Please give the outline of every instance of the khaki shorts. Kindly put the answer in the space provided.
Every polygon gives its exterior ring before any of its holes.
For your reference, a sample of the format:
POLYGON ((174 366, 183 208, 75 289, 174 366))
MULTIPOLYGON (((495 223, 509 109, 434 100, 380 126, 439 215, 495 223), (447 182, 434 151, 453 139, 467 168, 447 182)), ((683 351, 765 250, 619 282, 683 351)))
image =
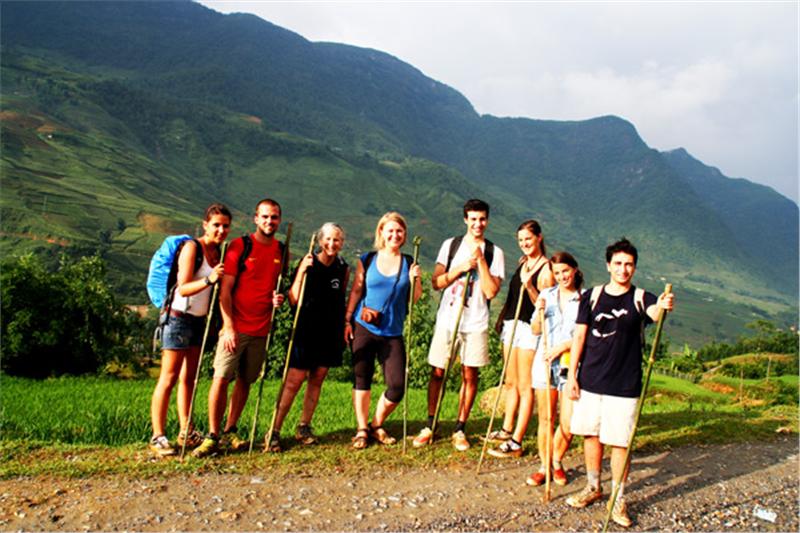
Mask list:
POLYGON ((599 436, 599 440, 603 444, 620 447, 627 447, 634 423, 637 409, 638 398, 622 397, 593 393, 581 389, 579 399, 573 402, 573 411, 570 425, 572 434, 587 436, 599 436))
MULTIPOLYGON (((456 339, 456 354, 460 357, 462 366, 475 367, 482 367, 489 364, 488 343, 488 331, 479 332, 460 332, 456 339)), ((446 329, 436 327, 429 349, 428 362, 431 366, 444 369, 450 355, 453 332, 446 329)))
POLYGON ((218 343, 213 365, 214 369, 214 378, 223 378, 229 381, 238 375, 247 383, 254 383, 260 375, 265 358, 266 337, 255 337, 242 333, 238 333, 237 346, 234 352, 229 352, 225 350, 222 343, 218 343))

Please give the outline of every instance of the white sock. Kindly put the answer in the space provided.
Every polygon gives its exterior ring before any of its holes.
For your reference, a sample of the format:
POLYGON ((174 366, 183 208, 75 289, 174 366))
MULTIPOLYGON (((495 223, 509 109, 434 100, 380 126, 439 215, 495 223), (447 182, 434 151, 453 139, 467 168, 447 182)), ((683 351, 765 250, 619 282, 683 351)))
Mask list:
POLYGON ((612 494, 613 496, 613 491, 617 489, 617 485, 619 488, 617 495, 617 499, 618 501, 622 499, 624 494, 625 482, 624 482, 617 484, 616 482, 612 481, 612 494))
POLYGON ((587 470, 587 484, 595 490, 599 490, 600 486, 600 471, 587 470))
POLYGON ((553 466, 554 470, 557 470, 562 469, 562 464, 560 460, 555 460, 554 458, 553 462, 553 466))

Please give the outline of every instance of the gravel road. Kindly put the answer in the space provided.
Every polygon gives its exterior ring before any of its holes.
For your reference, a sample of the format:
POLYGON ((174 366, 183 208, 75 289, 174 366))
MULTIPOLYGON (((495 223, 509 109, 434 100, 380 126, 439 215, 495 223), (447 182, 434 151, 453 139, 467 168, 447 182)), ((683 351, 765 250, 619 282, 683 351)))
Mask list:
MULTIPOLYGON (((422 467, 314 477, 308 474, 287 475, 278 473, 175 475, 165 478, 130 479, 122 476, 75 479, 48 477, 22 478, 0 481, 0 527, 5 531, 187 531, 318 531, 584 531, 601 529, 605 506, 599 503, 579 511, 565 506, 566 496, 582 488, 585 473, 578 455, 571 455, 566 463, 570 482, 566 487, 554 487, 551 503, 541 503, 542 490, 526 487, 524 480, 533 464, 531 458, 486 461, 481 474, 476 476, 473 464, 443 468, 422 467)), ((634 458, 627 499, 635 531, 798 531, 798 440, 792 434, 767 443, 686 447, 634 458), (754 516, 756 505, 777 513, 774 523, 754 516)), ((609 492, 608 467, 604 463, 604 489, 609 492)))

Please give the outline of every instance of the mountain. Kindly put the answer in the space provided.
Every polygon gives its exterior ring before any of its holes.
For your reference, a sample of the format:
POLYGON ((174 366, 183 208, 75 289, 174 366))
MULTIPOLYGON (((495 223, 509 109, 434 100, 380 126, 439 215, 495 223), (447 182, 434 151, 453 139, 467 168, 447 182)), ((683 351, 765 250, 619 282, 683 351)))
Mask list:
MULTIPOLYGON (((0 4, 2 57, 2 252, 36 249, 45 253, 102 251, 113 264, 117 287, 132 300, 141 300, 147 258, 165 233, 191 230, 207 202, 220 199, 235 208, 236 231, 247 231, 252 204, 266 194, 280 199, 288 216, 304 233, 333 218, 349 229, 348 253, 368 247, 375 219, 388 208, 401 210, 425 241, 423 256, 431 262, 443 237, 461 231, 460 206, 468 196, 485 197, 493 206, 490 236, 512 257, 517 256, 514 229, 525 217, 542 221, 550 250, 564 248, 575 252, 593 283, 606 276, 601 253, 606 244, 624 233, 640 247, 642 284, 655 291, 665 277, 680 287, 687 319, 675 318, 679 339, 697 342, 736 336, 743 323, 758 317, 795 322, 797 283, 797 234, 774 232, 769 249, 752 247, 739 229, 746 218, 710 202, 707 187, 674 158, 647 147, 631 124, 614 116, 573 122, 479 116, 463 95, 384 52, 331 43, 316 43, 250 15, 223 15, 191 2, 4 2, 0 4)), ((797 225, 797 205, 765 194, 763 207, 797 225)), ((753 185, 724 178, 731 201, 753 185)))

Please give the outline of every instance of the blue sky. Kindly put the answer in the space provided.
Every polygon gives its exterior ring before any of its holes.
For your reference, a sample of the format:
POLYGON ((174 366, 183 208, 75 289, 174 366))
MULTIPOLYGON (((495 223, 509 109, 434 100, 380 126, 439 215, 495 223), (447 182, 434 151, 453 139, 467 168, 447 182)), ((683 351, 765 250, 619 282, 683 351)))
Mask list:
POLYGON ((337 42, 383 50, 413 65, 428 76, 452 86, 468 98, 480 114, 574 121, 612 113, 631 121, 649 146, 663 151, 683 147, 700 160, 731 177, 742 177, 768 185, 798 202, 798 2, 420 2, 296 1, 202 1, 204 5, 223 13, 249 12, 312 40, 337 42))

